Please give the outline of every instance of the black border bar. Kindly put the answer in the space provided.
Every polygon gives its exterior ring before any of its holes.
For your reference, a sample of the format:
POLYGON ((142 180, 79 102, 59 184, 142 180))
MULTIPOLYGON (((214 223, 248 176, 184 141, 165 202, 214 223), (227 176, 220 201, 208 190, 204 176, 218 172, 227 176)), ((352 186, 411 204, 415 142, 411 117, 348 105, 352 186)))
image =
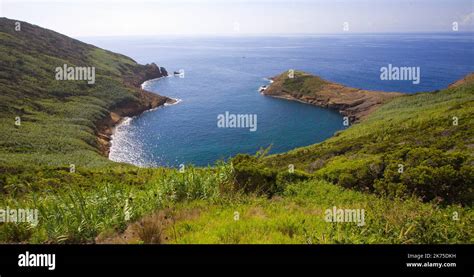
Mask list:
POLYGON ((461 273, 465 276, 474 276, 474 246, 470 245, 15 245, 0 245, 0 277, 44 274, 46 276, 61 276, 72 272, 76 273, 91 274, 100 270, 123 273, 128 271, 137 272, 155 271, 167 265, 171 266, 183 264, 194 265, 212 265, 216 264, 237 265, 276 265, 280 266, 307 265, 318 266, 319 270, 342 271, 357 273, 377 272, 382 273, 397 272, 419 276, 424 273, 431 276, 436 273, 445 273, 452 277, 454 273, 461 273), (56 254, 56 267, 55 271, 49 271, 45 268, 31 267, 27 268, 18 266, 18 256, 26 252, 40 254, 56 254), (414 263, 437 262, 456 263, 456 267, 442 268, 427 267, 419 268, 407 267, 406 263, 414 263), (427 253, 431 258, 422 258, 418 260, 408 257, 408 253, 426 257, 427 253), (455 259, 445 257, 450 256, 456 255, 455 259))

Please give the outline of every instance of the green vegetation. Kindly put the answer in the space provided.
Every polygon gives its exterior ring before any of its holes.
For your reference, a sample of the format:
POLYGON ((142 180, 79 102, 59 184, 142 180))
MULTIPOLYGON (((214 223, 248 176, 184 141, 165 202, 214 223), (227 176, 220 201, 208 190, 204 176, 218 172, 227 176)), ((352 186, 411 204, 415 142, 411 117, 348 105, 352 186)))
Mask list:
POLYGON ((231 161, 234 171, 235 184, 238 189, 246 193, 254 193, 266 195, 270 197, 276 194, 282 193, 287 185, 295 182, 309 179, 311 175, 298 171, 278 171, 264 166, 259 160, 264 157, 265 153, 259 152, 256 156, 252 156, 245 154, 240 154, 234 157, 231 161))
POLYGON ((400 200, 392 200, 345 189, 323 181, 312 180, 288 185, 281 196, 270 199, 258 197, 251 197, 210 205, 203 201, 197 201, 191 204, 182 205, 177 208, 186 207, 185 212, 193 211, 199 215, 179 221, 167 231, 172 243, 279 243, 303 244, 307 243, 320 244, 342 243, 363 244, 386 243, 402 244, 415 243, 473 243, 473 209, 462 209, 458 206, 451 206, 441 209, 433 204, 423 204, 416 199, 400 200), (365 226, 359 226, 355 223, 329 223, 325 221, 325 211, 335 206, 339 208, 365 209, 365 226), (459 221, 452 220, 453 213, 461 211, 463 219, 459 221), (238 221, 234 219, 235 212, 239 213, 238 221))
MULTIPOLYGON (((0 70, 0 209, 11 208, 38 209, 40 218, 37 227, 26 223, 0 223, 0 242, 26 243, 83 243, 106 242, 145 243, 474 243, 474 213, 472 209, 474 172, 473 168, 474 84, 473 74, 462 83, 442 91, 399 97, 384 105, 365 120, 339 133, 325 142, 277 155, 266 156, 267 150, 261 150, 255 156, 238 155, 226 163, 220 162, 209 168, 186 167, 184 172, 167 168, 141 168, 112 162, 102 156, 97 138, 98 123, 109 115, 110 111, 124 104, 142 104, 141 92, 133 86, 148 75, 146 66, 140 66, 129 58, 97 48, 23 22, 21 32, 14 32, 14 21, 0 18, 1 57, 0 70), (80 81, 56 82, 53 75, 54 67, 67 65, 96 66, 96 83, 92 86, 80 81), (326 222, 325 211, 336 207, 344 209, 364 209, 366 224, 359 226, 353 222, 326 222), (117 239, 133 227, 136 232, 126 239, 117 239), (21 125, 15 125, 16 116, 21 118, 21 125), (459 124, 453 124, 453 117, 457 117, 459 124), (75 163, 75 172, 69 165, 75 163)), ((302 78, 298 77, 285 85, 302 93, 321 84, 317 78, 302 78)))
POLYGON ((230 168, 227 164, 210 169, 188 168, 185 173, 180 173, 175 170, 163 169, 141 169, 133 167, 117 167, 113 169, 87 170, 70 173, 68 169, 39 169, 32 171, 16 172, 12 174, 2 174, 3 182, 2 192, 3 196, 0 200, 0 207, 13 209, 25 207, 39 210, 40 217, 38 226, 33 227, 28 223, 12 223, 0 224, 0 241, 17 242, 28 241, 34 243, 93 243, 96 236, 105 231, 123 231, 128 221, 137 219, 146 214, 165 207, 170 206, 177 202, 188 201, 195 199, 205 200, 210 202, 217 201, 220 196, 220 189, 224 190, 229 183, 230 168))
POLYGON ((294 78, 286 78, 283 84, 283 88, 288 91, 297 92, 302 94, 306 94, 312 91, 318 91, 326 82, 317 76, 313 76, 301 71, 294 71, 294 78))
POLYGON ((474 161, 473 156, 474 134, 474 80, 472 76, 463 83, 441 91, 430 93, 421 93, 397 98, 384 105, 359 124, 354 125, 322 143, 293 150, 287 153, 270 156, 265 159, 265 165, 272 168, 286 169, 292 163, 296 169, 305 171, 325 180, 345 187, 374 192, 384 195, 410 196, 414 194, 426 201, 436 200, 443 203, 460 203, 472 206, 474 198, 474 161), (398 172, 402 169, 403 173, 398 172))
POLYGON ((163 211, 172 222, 158 228, 164 219, 158 217, 151 217, 139 226, 137 242, 188 243, 473 243, 474 210, 454 204, 442 208, 435 203, 423 203, 416 198, 405 199, 382 197, 346 189, 318 179, 287 183, 281 192, 274 193, 272 197, 260 191, 243 190, 236 181, 234 168, 229 164, 221 163, 212 168, 187 168, 184 173, 169 169, 116 168, 107 170, 88 170, 71 173, 65 169, 56 169, 20 172, 4 175, 7 183, 2 192, 5 197, 0 200, 0 206, 9 208, 26 207, 38 209, 41 216, 38 226, 32 228, 28 223, 12 224, 0 224, 0 240, 11 242, 52 243, 92 243, 98 238, 123 232, 130 223, 143 217, 163 211), (333 207, 365 210, 365 223, 362 227, 354 223, 326 223, 324 211, 333 207), (164 240, 147 241, 147 237, 152 237, 156 232, 163 233, 164 240), (239 214, 236 221, 235 212, 239 214), (460 220, 453 220, 455 216, 460 220))
POLYGON ((21 31, 15 31, 15 21, 4 18, 0 18, 0 102, 0 165, 21 165, 30 164, 56 166, 67 166, 72 163, 78 166, 97 167, 111 164, 106 158, 99 155, 99 148, 96 136, 97 130, 96 123, 107 116, 110 110, 119 106, 123 103, 140 103, 139 90, 123 83, 133 79, 135 75, 147 70, 147 66, 139 65, 130 58, 95 47, 42 28, 21 21, 21 31), (55 68, 64 66, 84 66, 95 67, 96 77, 95 84, 90 85, 85 81, 59 81, 55 79, 55 68), (18 116, 21 126, 14 125, 18 116))

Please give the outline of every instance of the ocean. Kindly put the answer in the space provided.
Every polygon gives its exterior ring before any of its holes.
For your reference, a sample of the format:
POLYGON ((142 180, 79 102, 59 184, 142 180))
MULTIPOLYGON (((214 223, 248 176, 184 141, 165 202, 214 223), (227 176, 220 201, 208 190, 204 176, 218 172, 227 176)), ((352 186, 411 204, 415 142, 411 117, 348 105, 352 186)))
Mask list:
POLYGON ((269 83, 268 78, 279 74, 290 69, 301 70, 318 75, 327 80, 355 88, 412 93, 431 91, 444 88, 474 70, 474 37, 472 33, 442 33, 438 34, 374 34, 250 37, 173 37, 97 37, 80 39, 103 48, 129 56, 142 64, 154 62, 166 68, 171 76, 144 83, 144 89, 180 100, 178 104, 162 107, 124 121, 115 131, 109 158, 114 161, 130 163, 140 166, 166 166, 175 167, 185 163, 200 166, 212 165, 219 160, 225 160, 239 153, 253 154, 261 148, 271 147, 270 153, 278 153, 324 141, 338 131, 344 129, 342 116, 335 111, 300 103, 263 96, 258 91, 259 87, 269 83), (401 67, 417 67, 420 71, 420 83, 416 84, 409 80, 380 80, 381 68, 389 65, 401 67), (256 119, 255 131, 248 128, 223 128, 218 126, 218 117, 226 114, 248 116, 256 119), (185 74, 173 77, 173 71, 181 71, 185 74))

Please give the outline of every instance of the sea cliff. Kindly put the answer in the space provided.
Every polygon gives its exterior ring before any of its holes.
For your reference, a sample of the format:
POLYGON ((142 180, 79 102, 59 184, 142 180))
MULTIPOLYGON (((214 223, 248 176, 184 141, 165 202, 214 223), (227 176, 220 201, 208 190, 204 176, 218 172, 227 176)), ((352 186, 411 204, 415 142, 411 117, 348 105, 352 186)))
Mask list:
POLYGON ((141 65, 129 57, 94 46, 44 28, 18 20, 0 18, 0 50, 5 55, 0 55, 0 96, 0 119, 1 123, 0 141, 3 153, 0 159, 0 164, 9 164, 13 161, 21 165, 39 164, 53 166, 60 166, 71 164, 78 166, 96 166, 110 163, 107 159, 113 127, 125 116, 133 116, 166 103, 174 103, 173 99, 143 90, 140 85, 147 80, 168 76, 166 69, 155 64, 141 65), (91 74, 91 79, 78 78, 77 74, 57 79, 57 68, 67 68, 73 70, 84 69, 91 74))
POLYGON ((264 95, 307 103, 318 106, 338 110, 343 116, 348 116, 351 122, 356 122, 373 112, 379 106, 396 97, 402 96, 404 94, 392 92, 371 91, 347 87, 343 85, 327 81, 317 76, 314 76, 304 72, 298 71, 290 73, 286 72, 270 79, 273 81, 266 89, 262 91, 264 95))
POLYGON ((133 75, 127 76, 124 79, 125 85, 133 87, 136 92, 136 94, 138 101, 124 101, 116 104, 105 117, 96 122, 97 130, 97 134, 100 150, 103 155, 108 157, 110 150, 112 136, 114 127, 121 122, 124 117, 132 117, 140 114, 147 110, 153 109, 163 105, 166 103, 170 104, 175 103, 176 100, 171 98, 159 95, 145 90, 141 88, 141 84, 148 80, 164 77, 168 76, 166 69, 162 67, 159 67, 153 63, 138 67, 133 73, 133 75))

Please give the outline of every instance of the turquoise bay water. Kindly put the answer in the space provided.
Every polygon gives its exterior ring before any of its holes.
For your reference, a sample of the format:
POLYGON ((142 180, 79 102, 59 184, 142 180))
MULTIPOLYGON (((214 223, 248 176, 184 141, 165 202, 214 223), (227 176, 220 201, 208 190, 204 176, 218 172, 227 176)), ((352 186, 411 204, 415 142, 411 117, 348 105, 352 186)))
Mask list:
POLYGON ((261 147, 272 145, 272 153, 284 152, 295 148, 320 142, 330 137, 337 131, 343 129, 342 118, 337 112, 305 104, 262 96, 258 91, 259 86, 268 84, 267 77, 274 76, 289 69, 303 70, 320 76, 328 80, 358 88, 411 93, 441 89, 470 72, 474 71, 474 45, 473 34, 460 34, 360 35, 341 36, 337 35, 293 37, 164 37, 142 38, 89 38, 84 40, 101 47, 130 56, 140 63, 156 63, 167 68, 170 73, 183 69, 185 78, 169 77, 147 83, 145 89, 182 100, 179 104, 156 109, 129 120, 117 128, 113 141, 110 156, 112 160, 147 166, 190 164, 204 166, 239 153, 254 153, 261 147), (396 66, 418 66, 421 71, 421 82, 417 86, 410 81, 380 81, 380 68, 389 64, 396 66), (233 114, 251 114, 257 116, 257 130, 251 133, 248 128, 217 128, 217 116, 226 112, 233 114))

